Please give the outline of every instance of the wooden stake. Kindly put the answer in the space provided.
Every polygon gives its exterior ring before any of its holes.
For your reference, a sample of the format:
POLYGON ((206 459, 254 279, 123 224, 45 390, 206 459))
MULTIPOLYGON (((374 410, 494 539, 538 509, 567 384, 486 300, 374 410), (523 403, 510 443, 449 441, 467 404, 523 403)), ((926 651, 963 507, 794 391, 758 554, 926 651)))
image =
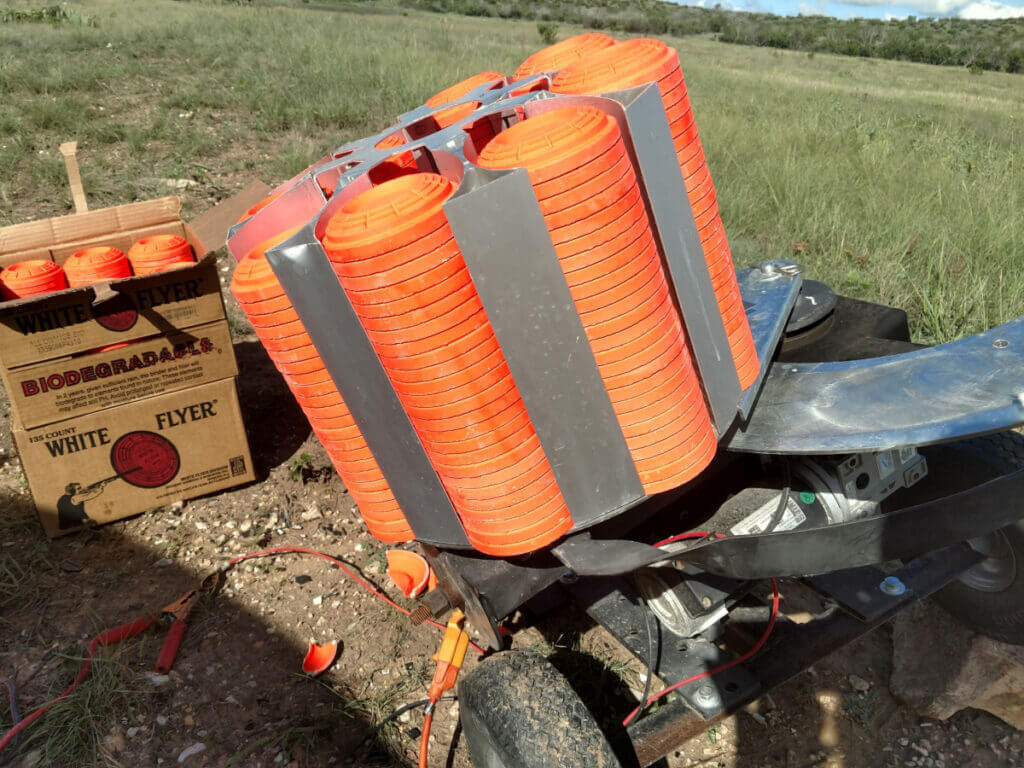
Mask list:
POLYGON ((77 151, 77 140, 61 144, 59 148, 65 160, 67 174, 76 213, 83 213, 88 211, 88 206, 82 183, 76 155, 77 151))

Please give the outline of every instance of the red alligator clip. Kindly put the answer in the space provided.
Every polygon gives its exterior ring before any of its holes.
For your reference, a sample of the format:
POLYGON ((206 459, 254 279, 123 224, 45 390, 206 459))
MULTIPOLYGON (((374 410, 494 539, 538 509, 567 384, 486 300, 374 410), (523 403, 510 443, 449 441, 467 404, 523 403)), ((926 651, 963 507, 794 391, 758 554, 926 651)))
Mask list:
POLYGON ((161 612, 161 618, 171 620, 167 636, 162 647, 155 667, 157 672, 161 674, 167 674, 173 666, 176 656, 187 626, 186 619, 202 595, 213 591, 219 582, 219 571, 206 577, 199 588, 190 591, 174 602, 164 607, 161 612))

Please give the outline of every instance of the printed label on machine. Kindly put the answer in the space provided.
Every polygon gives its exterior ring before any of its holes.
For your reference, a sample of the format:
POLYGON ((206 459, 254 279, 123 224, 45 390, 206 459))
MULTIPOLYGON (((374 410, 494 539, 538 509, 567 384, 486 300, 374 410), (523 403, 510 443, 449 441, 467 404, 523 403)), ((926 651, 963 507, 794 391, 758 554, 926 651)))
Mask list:
MULTIPOLYGON (((730 533, 734 535, 749 535, 763 532, 771 523, 778 507, 779 499, 776 497, 758 509, 731 529, 730 533)), ((773 530, 778 531, 790 530, 797 527, 806 521, 806 515, 791 494, 785 509, 782 513, 779 521, 773 530)))

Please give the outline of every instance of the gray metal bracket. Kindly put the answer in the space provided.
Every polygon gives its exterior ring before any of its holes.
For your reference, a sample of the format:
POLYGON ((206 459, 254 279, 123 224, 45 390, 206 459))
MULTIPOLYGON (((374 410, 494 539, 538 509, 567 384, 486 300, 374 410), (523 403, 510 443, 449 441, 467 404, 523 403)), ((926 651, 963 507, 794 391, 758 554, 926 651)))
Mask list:
POLYGON ((659 240, 680 310, 714 423, 720 435, 735 421, 741 389, 724 325, 706 263, 695 220, 674 150, 671 132, 657 85, 648 85, 608 96, 623 106, 631 145, 649 210, 652 226, 659 240))
POLYGON ((304 323, 309 335, 391 488, 418 540, 447 546, 470 546, 459 519, 350 302, 335 274, 314 231, 314 225, 310 224, 284 243, 267 251, 267 258, 304 323))
POLYGON ((540 211, 525 169, 494 172, 467 165, 461 189, 445 203, 444 209, 490 322, 577 529, 585 527, 644 497, 643 489, 540 211))
POLYGON ((777 260, 765 263, 756 268, 737 270, 738 283, 760 365, 760 371, 754 382, 744 393, 739 402, 740 418, 747 419, 760 393, 763 382, 773 357, 784 332, 787 322, 799 296, 802 283, 798 265, 790 260, 777 260))
POLYGON ((728 450, 777 454, 812 454, 853 453, 932 444, 1008 429, 1024 423, 1024 317, 976 335, 938 346, 881 358, 832 363, 773 363, 748 421, 726 440, 728 450))

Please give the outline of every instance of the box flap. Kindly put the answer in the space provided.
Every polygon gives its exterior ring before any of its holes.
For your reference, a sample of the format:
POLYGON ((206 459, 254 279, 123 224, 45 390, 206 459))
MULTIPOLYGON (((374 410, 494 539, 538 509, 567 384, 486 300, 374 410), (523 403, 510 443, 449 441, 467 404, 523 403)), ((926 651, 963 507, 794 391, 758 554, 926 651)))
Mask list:
POLYGON ((170 196, 154 200, 127 204, 92 211, 12 225, 0 229, 0 265, 12 263, 7 257, 33 250, 52 247, 67 243, 85 240, 120 231, 133 230, 179 220, 181 204, 178 197, 170 196))
POLYGON ((186 224, 189 237, 199 257, 225 246, 228 229, 253 205, 266 197, 271 190, 263 181, 254 180, 239 192, 201 214, 186 224))

